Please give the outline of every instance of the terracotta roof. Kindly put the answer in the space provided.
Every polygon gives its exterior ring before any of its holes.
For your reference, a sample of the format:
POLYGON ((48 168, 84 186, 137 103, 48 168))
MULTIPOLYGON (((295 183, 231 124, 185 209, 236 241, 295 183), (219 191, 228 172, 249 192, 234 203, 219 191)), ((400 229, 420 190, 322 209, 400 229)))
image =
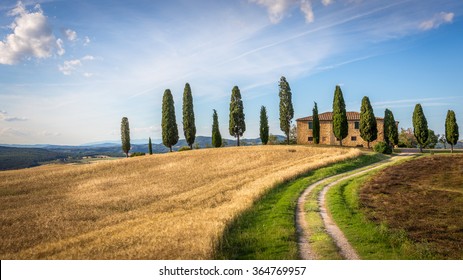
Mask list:
MULTIPOLYGON (((322 121, 332 121, 333 117, 333 113, 331 112, 326 112, 319 114, 319 120, 322 121)), ((358 112, 346 112, 348 122, 349 121, 353 121, 360 120, 360 113, 358 112)), ((313 116, 307 116, 309 117, 305 117, 297 119, 296 121, 311 121, 313 120, 313 116)), ((377 120, 383 120, 383 118, 376 117, 377 120)))

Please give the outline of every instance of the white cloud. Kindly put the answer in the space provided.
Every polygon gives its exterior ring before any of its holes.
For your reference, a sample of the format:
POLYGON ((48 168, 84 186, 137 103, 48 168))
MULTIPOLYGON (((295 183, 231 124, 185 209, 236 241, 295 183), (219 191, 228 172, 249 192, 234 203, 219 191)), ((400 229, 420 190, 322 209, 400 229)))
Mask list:
POLYGON ((40 5, 36 5, 33 11, 27 11, 21 0, 14 9, 8 14, 11 16, 15 16, 14 22, 9 26, 12 30, 12 33, 7 35, 3 41, 0 41, 0 64, 6 64, 10 65, 15 64, 24 59, 33 58, 38 58, 40 59, 50 57, 55 49, 62 53, 62 47, 59 46, 46 17, 40 7, 40 5))
POLYGON ((309 23, 313 22, 314 20, 314 16, 311 4, 312 3, 308 0, 302 0, 300 6, 301 11, 304 13, 306 22, 309 23))
MULTIPOLYGON (((266 8, 269 16, 270 21, 275 24, 280 22, 288 13, 290 9, 298 5, 299 5, 300 11, 304 14, 306 22, 310 23, 314 21, 314 13, 312 7, 312 0, 248 0, 266 8)), ((333 0, 321 0, 321 2, 325 7, 333 3, 333 0)))
POLYGON ((89 37, 87 36, 84 37, 84 41, 83 45, 85 46, 89 45, 91 41, 89 37))
POLYGON ((96 58, 90 55, 87 55, 83 57, 82 60, 93 60, 96 58))
POLYGON ((452 22, 454 17, 454 13, 451 13, 441 12, 435 15, 434 15, 432 19, 425 21, 421 22, 419 26, 420 29, 424 30, 428 30, 437 28, 441 25, 446 23, 450 23, 452 22))
POLYGON ((331 0, 322 0, 322 4, 325 6, 327 6, 333 3, 333 1, 331 0))
POLYGON ((295 0, 250 0, 250 1, 258 4, 267 8, 267 11, 271 22, 275 24, 280 22, 284 17, 289 8, 293 5, 297 3, 297 1, 295 0))
MULTIPOLYGON (((83 61, 90 61, 95 60, 95 56, 87 55, 79 59, 64 61, 63 65, 59 65, 58 67, 59 71, 63 73, 65 75, 71 75, 75 70, 76 72, 77 68, 83 66, 82 60, 83 61)), ((84 73, 83 75, 86 77, 90 77, 94 74, 90 73, 84 73)))
POLYGON ((0 120, 3 120, 8 122, 21 121, 27 121, 28 119, 24 117, 20 117, 10 116, 9 115, 6 111, 0 111, 0 120))
POLYGON ((76 60, 64 61, 64 64, 58 66, 59 70, 60 71, 65 75, 70 75, 75 71, 77 67, 82 66, 81 60, 77 59, 76 60))
POLYGON ((64 47, 63 49, 63 44, 64 44, 62 40, 63 39, 57 39, 56 44, 57 42, 57 54, 60 56, 64 55, 65 51, 64 47))
POLYGON ((77 35, 76 31, 70 29, 66 29, 64 32, 66 36, 66 37, 69 41, 73 42, 77 40, 77 35))

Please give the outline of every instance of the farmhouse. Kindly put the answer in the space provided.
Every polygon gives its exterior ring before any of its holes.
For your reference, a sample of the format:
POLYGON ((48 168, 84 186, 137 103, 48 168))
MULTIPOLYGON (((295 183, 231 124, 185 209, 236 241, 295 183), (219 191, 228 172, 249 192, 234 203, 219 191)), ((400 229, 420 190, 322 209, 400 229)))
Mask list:
MULTIPOLYGON (((360 146, 367 147, 367 142, 360 137, 360 132, 359 128, 360 124, 360 112, 347 112, 348 128, 348 136, 342 140, 342 146, 360 146)), ((319 114, 320 126, 320 144, 329 145, 339 145, 339 141, 335 137, 333 133, 333 112, 326 112, 319 114)), ((297 144, 313 144, 313 116, 306 117, 297 119, 297 144)), ((384 119, 376 117, 378 132, 377 140, 370 142, 370 146, 371 146, 378 142, 384 141, 384 119)))

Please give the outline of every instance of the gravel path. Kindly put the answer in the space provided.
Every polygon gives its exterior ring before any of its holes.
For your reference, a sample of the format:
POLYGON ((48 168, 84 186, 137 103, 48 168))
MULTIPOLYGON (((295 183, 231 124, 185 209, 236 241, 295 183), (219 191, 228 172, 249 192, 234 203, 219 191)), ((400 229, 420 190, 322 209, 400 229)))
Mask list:
POLYGON ((298 236, 298 240, 299 254, 301 259, 308 260, 318 259, 317 255, 311 250, 309 240, 309 234, 307 228, 307 223, 305 217, 305 213, 304 206, 306 198, 315 188, 321 185, 325 185, 325 186, 319 195, 318 202, 320 210, 320 214, 323 220, 325 228, 328 233, 333 239, 338 247, 342 256, 346 259, 351 260, 359 259, 358 255, 339 228, 335 223, 329 214, 326 207, 326 201, 325 197, 328 190, 333 186, 345 180, 362 175, 375 169, 382 167, 387 164, 400 158, 402 158, 397 156, 373 165, 368 169, 363 168, 356 172, 351 171, 323 179, 308 186, 299 198, 297 202, 296 213, 296 225, 298 236))

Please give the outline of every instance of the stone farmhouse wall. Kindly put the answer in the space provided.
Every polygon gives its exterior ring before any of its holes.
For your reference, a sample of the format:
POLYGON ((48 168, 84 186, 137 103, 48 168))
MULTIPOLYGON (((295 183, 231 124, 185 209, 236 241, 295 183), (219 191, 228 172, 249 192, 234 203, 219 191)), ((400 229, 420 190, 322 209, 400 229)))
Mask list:
MULTIPOLYGON (((342 140, 342 146, 367 147, 367 142, 363 140, 360 136, 359 124, 360 120, 360 114, 357 112, 348 112, 348 136, 342 140)), ((319 114, 320 120, 320 144, 325 145, 339 145, 339 141, 337 141, 333 133, 332 126, 332 113, 330 112, 319 114)), ((312 120, 312 116, 297 119, 297 144, 313 144, 313 129, 308 127, 312 120)), ((377 122, 378 132, 377 140, 370 142, 370 148, 378 142, 384 141, 384 137, 383 133, 384 129, 384 119, 380 118, 376 118, 377 122)))

